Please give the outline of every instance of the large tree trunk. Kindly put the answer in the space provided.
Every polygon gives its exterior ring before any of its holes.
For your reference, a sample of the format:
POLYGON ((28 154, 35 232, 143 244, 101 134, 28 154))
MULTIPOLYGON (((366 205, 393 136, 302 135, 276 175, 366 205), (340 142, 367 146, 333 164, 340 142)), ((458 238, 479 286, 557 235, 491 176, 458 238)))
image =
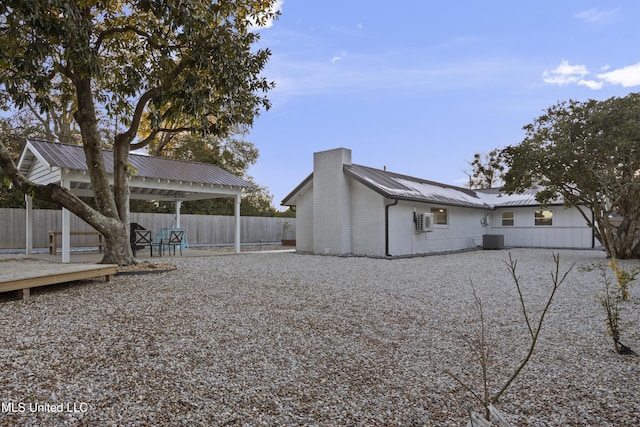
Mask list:
POLYGON ((587 223, 592 229, 595 237, 602 245, 606 253, 608 258, 626 259, 635 258, 640 258, 640 225, 635 220, 624 217, 619 224, 613 223, 610 218, 611 211, 603 209, 601 205, 595 204, 588 212, 578 207, 578 209, 587 223), (586 214, 591 212, 593 216, 592 219, 586 214))
POLYGON ((607 218, 596 218, 594 226, 593 224, 596 237, 602 244, 608 258, 627 259, 640 258, 640 230, 636 222, 625 218, 622 219, 619 225, 614 224, 607 218))
POLYGON ((105 250, 102 262, 121 265, 129 265, 135 262, 130 248, 129 231, 129 216, 128 189, 126 172, 128 151, 122 162, 122 146, 117 144, 114 148, 114 184, 115 196, 110 187, 109 178, 104 162, 97 123, 97 116, 89 79, 74 79, 77 92, 78 107, 75 118, 80 130, 92 187, 98 210, 105 217, 93 222, 81 217, 104 235, 105 241, 105 250))
POLYGON ((634 221, 631 221, 624 217, 621 222, 617 227, 613 233, 616 247, 616 258, 621 259, 625 259, 638 258, 640 254, 638 252, 639 231, 634 221))
POLYGON ((109 232, 103 234, 105 239, 104 255, 101 263, 123 265, 129 265, 135 262, 131 252, 130 242, 128 237, 129 233, 129 226, 122 223, 121 221, 109 229, 109 232))
POLYGON ((636 182, 628 185, 625 189, 626 196, 617 206, 622 219, 616 230, 615 238, 622 254, 619 258, 640 258, 640 185, 636 182))

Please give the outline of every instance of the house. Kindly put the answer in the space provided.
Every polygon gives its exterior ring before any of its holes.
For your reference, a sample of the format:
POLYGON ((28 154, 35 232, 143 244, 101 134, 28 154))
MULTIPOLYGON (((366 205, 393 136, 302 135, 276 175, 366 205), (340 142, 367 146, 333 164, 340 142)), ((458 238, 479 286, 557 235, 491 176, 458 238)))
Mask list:
POLYGON ((472 190, 351 163, 351 150, 343 148, 314 153, 314 172, 300 183, 280 204, 296 209, 296 245, 298 251, 318 254, 384 256, 399 256, 461 250, 479 247, 495 239, 500 247, 592 248, 596 243, 591 229, 577 208, 565 208, 560 200, 543 207, 535 200, 536 188, 521 194, 507 195, 496 189, 472 190))

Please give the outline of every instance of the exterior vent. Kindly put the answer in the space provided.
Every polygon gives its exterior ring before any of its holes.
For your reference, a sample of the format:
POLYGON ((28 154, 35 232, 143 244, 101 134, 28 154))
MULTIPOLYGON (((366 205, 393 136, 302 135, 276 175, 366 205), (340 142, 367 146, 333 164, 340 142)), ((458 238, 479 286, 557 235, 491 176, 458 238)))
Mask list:
POLYGON ((415 216, 415 232, 429 232, 433 230, 433 225, 434 215, 431 213, 416 213, 415 216))

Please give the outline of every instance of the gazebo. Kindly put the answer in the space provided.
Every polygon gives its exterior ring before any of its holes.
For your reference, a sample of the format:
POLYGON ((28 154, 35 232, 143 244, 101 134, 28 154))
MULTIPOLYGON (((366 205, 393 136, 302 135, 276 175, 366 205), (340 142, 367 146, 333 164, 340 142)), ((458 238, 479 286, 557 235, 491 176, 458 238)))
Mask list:
MULTIPOLYGON (((180 210, 182 201, 229 197, 235 197, 235 223, 234 244, 236 253, 240 253, 240 204, 243 189, 254 187, 250 183, 214 165, 131 153, 129 157, 129 162, 135 172, 129 181, 131 199, 176 201, 176 226, 180 228, 180 210)), ((57 183, 79 196, 93 197, 85 154, 82 146, 48 142, 40 140, 29 139, 20 157, 18 168, 27 178, 38 184, 57 183)), ((62 208, 62 263, 70 263, 70 212, 62 208)), ((33 247, 33 220, 31 196, 25 194, 26 206, 26 253, 31 254, 33 247)), ((112 181, 113 178, 113 151, 103 150, 105 165, 112 181)))

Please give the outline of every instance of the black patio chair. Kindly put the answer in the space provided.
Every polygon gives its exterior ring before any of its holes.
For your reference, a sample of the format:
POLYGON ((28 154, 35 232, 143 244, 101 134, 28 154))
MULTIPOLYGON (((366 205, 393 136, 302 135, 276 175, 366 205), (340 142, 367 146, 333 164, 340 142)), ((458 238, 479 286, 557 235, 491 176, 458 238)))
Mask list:
POLYGON ((137 229, 133 230, 132 241, 132 251, 135 258, 137 250, 149 246, 150 250, 151 257, 153 257, 153 248, 154 244, 152 238, 152 231, 144 229, 137 229))
POLYGON ((169 255, 171 255, 171 249, 173 246, 173 253, 175 256, 175 249, 177 245, 180 249, 180 254, 182 257, 182 243, 183 239, 184 231, 180 230, 171 230, 170 233, 169 238, 167 242, 162 242, 162 244, 169 247, 169 255))

